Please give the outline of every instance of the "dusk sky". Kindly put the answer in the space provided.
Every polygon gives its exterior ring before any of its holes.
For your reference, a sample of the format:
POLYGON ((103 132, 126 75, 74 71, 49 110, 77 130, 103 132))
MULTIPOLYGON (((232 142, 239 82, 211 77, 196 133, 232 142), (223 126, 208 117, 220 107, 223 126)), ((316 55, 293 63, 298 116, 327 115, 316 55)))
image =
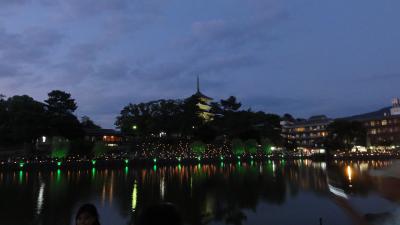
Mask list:
POLYGON ((126 104, 161 99, 180 99, 188 97, 196 91, 196 75, 200 76, 202 92, 216 100, 234 95, 247 108, 280 114, 288 112, 297 117, 308 117, 317 114, 325 114, 332 118, 373 111, 389 105, 392 98, 400 95, 400 0, 205 0, 198 1, 171 0, 0 0, 0 93, 8 96, 27 94, 40 101, 47 99, 47 93, 56 88, 71 93, 78 103, 77 116, 87 115, 105 128, 113 128, 115 118, 126 104))

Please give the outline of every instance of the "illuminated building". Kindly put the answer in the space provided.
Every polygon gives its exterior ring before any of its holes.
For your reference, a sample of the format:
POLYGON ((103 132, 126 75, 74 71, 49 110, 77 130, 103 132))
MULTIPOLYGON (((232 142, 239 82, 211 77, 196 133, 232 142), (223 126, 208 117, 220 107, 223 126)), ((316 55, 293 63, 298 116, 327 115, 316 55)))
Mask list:
POLYGON ((287 142, 294 145, 298 147, 313 148, 323 148, 325 139, 328 135, 327 126, 334 120, 328 118, 324 115, 319 115, 317 116, 313 116, 306 120, 286 121, 282 121, 281 126, 282 124, 282 135, 287 142))
POLYGON ((400 101, 397 97, 392 100, 392 106, 383 108, 377 111, 372 112, 353 116, 345 118, 343 119, 354 121, 358 121, 363 123, 367 130, 367 145, 372 146, 381 146, 396 145, 400 145, 400 101))
POLYGON ((211 107, 210 104, 210 103, 213 99, 207 96, 200 92, 199 76, 198 78, 197 76, 197 92, 193 95, 190 97, 195 99, 197 103, 196 104, 198 108, 198 114, 201 119, 205 122, 208 122, 214 119, 214 114, 210 112, 211 107))
POLYGON ((112 147, 113 146, 119 146, 124 139, 124 138, 121 133, 112 129, 99 129, 95 128, 97 129, 84 129, 85 133, 85 140, 92 141, 90 142, 102 141, 108 146, 112 147))

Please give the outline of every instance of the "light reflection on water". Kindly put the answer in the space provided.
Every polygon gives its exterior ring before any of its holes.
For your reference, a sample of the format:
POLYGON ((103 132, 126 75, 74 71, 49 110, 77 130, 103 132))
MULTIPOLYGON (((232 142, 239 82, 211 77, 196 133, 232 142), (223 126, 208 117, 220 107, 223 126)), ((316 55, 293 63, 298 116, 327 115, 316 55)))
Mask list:
POLYGON ((116 224, 136 224, 138 213, 149 205, 162 201, 175 203, 181 211, 186 224, 197 224, 201 222, 211 224, 237 224, 264 223, 261 219, 267 215, 272 224, 284 224, 288 222, 304 224, 318 224, 318 218, 323 217, 327 224, 353 224, 352 215, 348 213, 348 208, 360 211, 360 217, 367 213, 379 213, 360 210, 352 206, 352 199, 359 198, 365 200, 366 204, 375 205, 371 199, 381 199, 380 210, 386 212, 394 211, 398 206, 400 193, 393 197, 382 191, 382 178, 370 177, 367 170, 388 167, 394 161, 338 161, 333 163, 315 162, 309 160, 287 161, 278 161, 229 163, 185 165, 167 166, 156 165, 152 167, 140 168, 123 166, 119 169, 108 169, 96 168, 77 170, 34 171, 0 172, 0 210, 5 216, 0 217, 0 224, 30 224, 34 221, 41 224, 73 224, 75 210, 84 202, 93 202, 101 209, 104 217, 116 224), (309 213, 302 213, 299 204, 309 209, 309 213), (281 219, 284 214, 291 214, 290 218, 281 219), (275 209, 279 209, 279 213, 272 213, 275 209), (266 208, 271 211, 263 212, 266 208), (349 197, 347 201, 343 196, 349 197), (334 217, 331 212, 336 212, 334 217))

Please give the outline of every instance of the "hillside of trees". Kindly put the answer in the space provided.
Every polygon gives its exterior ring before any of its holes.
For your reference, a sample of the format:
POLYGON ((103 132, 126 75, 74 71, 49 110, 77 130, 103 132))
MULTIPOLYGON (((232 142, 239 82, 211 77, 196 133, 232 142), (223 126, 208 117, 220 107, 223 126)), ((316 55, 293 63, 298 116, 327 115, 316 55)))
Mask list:
POLYGON ((117 118, 115 125, 125 134, 134 136, 138 138, 145 138, 156 137, 161 134, 168 138, 177 138, 197 140, 201 140, 207 143, 212 142, 216 139, 224 137, 230 140, 236 139, 240 139, 244 140, 253 139, 258 142, 267 139, 274 144, 281 144, 281 135, 280 116, 273 114, 268 114, 260 111, 255 112, 250 109, 241 109, 241 103, 237 101, 234 96, 219 101, 210 103, 211 109, 210 111, 215 115, 213 120, 205 123, 198 115, 200 110, 197 105, 197 99, 193 96, 183 100, 166 100, 164 99, 142 103, 134 104, 129 104, 123 108, 120 114, 117 118))
POLYGON ((74 114, 77 108, 77 104, 70 94, 59 90, 54 90, 48 93, 48 98, 43 102, 37 101, 28 95, 14 96, 7 98, 0 96, 0 145, 1 149, 24 149, 33 152, 37 150, 37 143, 43 136, 50 137, 58 137, 70 141, 83 140, 84 134, 83 128, 87 127, 96 126, 88 117, 83 117, 82 124, 74 114))

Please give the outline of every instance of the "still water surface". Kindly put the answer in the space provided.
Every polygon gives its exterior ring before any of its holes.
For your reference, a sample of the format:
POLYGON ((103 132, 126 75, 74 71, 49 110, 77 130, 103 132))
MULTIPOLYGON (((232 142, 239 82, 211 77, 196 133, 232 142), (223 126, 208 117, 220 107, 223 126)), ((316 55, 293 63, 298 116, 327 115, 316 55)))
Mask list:
POLYGON ((273 161, 233 164, 159 166, 139 168, 129 167, 122 167, 118 169, 95 169, 73 170, 69 169, 32 171, 0 171, 0 224, 18 225, 16 224, 73 225, 75 214, 80 205, 87 202, 95 204, 99 211, 102 225, 119 225, 136 224, 139 212, 149 205, 162 201, 168 201, 177 205, 182 214, 185 224, 267 224, 282 225, 291 224, 318 225, 321 217, 324 225, 347 225, 358 224, 361 220, 368 219, 376 224, 390 224, 376 218, 392 218, 391 225, 395 219, 400 206, 400 183, 397 179, 371 175, 371 171, 388 167, 399 162, 393 161, 336 162, 328 163, 304 160, 300 161, 273 161))

